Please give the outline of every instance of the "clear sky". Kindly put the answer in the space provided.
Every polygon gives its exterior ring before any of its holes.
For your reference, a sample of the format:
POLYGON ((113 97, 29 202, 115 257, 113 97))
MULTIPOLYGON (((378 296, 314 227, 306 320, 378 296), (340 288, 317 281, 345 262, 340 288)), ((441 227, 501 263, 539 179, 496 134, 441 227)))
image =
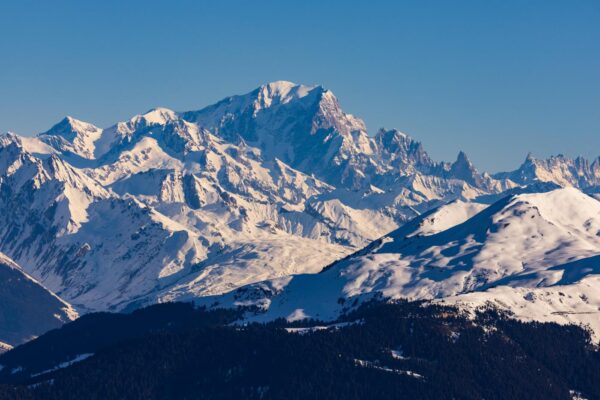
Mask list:
POLYGON ((3 0, 0 4, 0 130, 30 135, 45 130, 67 114, 104 127, 159 105, 181 111, 200 108, 229 95, 247 92, 265 82, 280 80, 323 85, 335 93, 346 111, 363 118, 372 134, 381 126, 397 128, 421 140, 434 159, 453 160, 460 149, 464 150, 481 170, 496 171, 516 168, 531 150, 537 157, 560 153, 571 156, 600 156, 600 0, 531 1, 489 0, 467 1, 353 1, 301 0, 127 1, 3 0))

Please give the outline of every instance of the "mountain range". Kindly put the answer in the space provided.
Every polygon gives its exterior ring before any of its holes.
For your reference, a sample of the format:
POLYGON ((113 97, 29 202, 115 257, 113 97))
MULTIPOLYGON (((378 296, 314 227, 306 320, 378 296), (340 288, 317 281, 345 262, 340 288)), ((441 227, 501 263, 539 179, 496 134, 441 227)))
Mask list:
MULTIPOLYGON (((558 156, 541 161, 529 155, 515 171, 492 174, 479 172, 462 151, 453 162, 433 161, 419 142, 396 129, 381 129, 370 135, 362 120, 344 112, 334 94, 321 86, 306 86, 281 81, 264 85, 249 93, 230 97, 198 111, 177 112, 160 107, 104 129, 68 116, 45 132, 30 137, 9 133, 0 138, 0 211, 5 219, 0 231, 0 249, 11 273, 27 284, 23 291, 44 305, 39 327, 0 333, 0 342, 18 344, 71 318, 93 311, 128 311, 157 302, 192 300, 202 304, 259 305, 261 312, 249 318, 331 316, 355 300, 374 296, 436 299, 473 304, 496 301, 529 317, 584 315, 598 305, 593 294, 598 238, 600 204, 593 196, 600 192, 600 161, 558 156), (564 309, 556 306, 559 292, 582 301, 563 301, 564 309)), ((16 302, 9 312, 17 315, 28 306, 16 302)))
POLYGON ((369 300, 386 299, 431 300, 470 309, 493 306, 526 321, 546 321, 584 325, 592 329, 597 338, 600 333, 600 297, 598 293, 600 265, 600 202, 574 188, 563 188, 544 193, 531 193, 508 196, 489 206, 459 201, 452 202, 425 213, 344 260, 334 263, 318 274, 305 274, 282 278, 243 287, 225 295, 201 299, 200 303, 209 305, 216 302, 225 307, 240 306, 256 308, 247 318, 252 321, 267 321, 282 318, 292 321, 305 319, 334 320, 369 300))

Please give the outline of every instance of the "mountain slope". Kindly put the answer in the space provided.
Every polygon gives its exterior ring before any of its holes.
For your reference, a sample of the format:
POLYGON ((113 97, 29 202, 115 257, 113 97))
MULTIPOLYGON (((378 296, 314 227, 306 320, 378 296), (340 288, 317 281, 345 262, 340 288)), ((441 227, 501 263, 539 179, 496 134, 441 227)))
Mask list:
MULTIPOLYGON (((441 200, 468 192, 473 196, 488 193, 457 179, 410 175, 409 168, 428 172, 437 168, 416 141, 396 131, 381 132, 377 139, 369 138, 362 122, 342 111, 334 96, 327 90, 280 82, 261 87, 249 95, 238 96, 198 112, 180 114, 164 108, 155 109, 104 129, 68 117, 36 139, 6 136, 2 151, 27 160, 49 179, 41 188, 14 188, 8 179, 5 208, 16 207, 24 212, 10 218, 12 225, 24 227, 22 232, 6 233, 2 248, 39 279, 82 310, 122 309, 190 295, 199 296, 222 293, 248 283, 300 273, 313 273, 396 227, 400 222, 441 200), (389 163, 391 169, 405 170, 404 183, 389 173, 389 190, 370 185, 336 187, 318 178, 319 172, 313 169, 326 162, 362 177, 365 165, 389 163), (32 221, 44 221, 55 211, 49 198, 64 198, 66 228, 49 221, 32 228, 32 221), (283 148, 302 150, 312 139, 310 151, 294 156, 277 152, 283 148), (66 173, 55 178, 48 163, 58 163, 66 173), (254 133, 237 123, 247 117, 258 130, 254 133), (215 123, 225 117, 238 121, 227 126, 215 123), (15 193, 19 192, 27 200, 14 204, 15 193), (35 218, 25 219, 26 208, 33 210, 35 218), (54 185, 50 195, 42 194, 49 185, 54 185), (31 228, 37 233, 31 238, 28 233, 31 228), (41 265, 42 257, 51 262, 41 265), (328 140, 321 136, 327 130, 328 140), (306 174, 293 166, 306 169, 306 174)), ((24 167, 20 164, 10 167, 20 174, 24 167)), ((37 178, 27 175, 26 183, 37 178)))
MULTIPOLYGON (((333 200, 312 200, 314 196, 334 190, 329 185, 298 172, 279 161, 263 161, 256 149, 227 143, 203 129, 176 118, 158 118, 153 111, 110 129, 124 134, 106 154, 77 168, 81 159, 73 159, 73 152, 63 154, 60 148, 49 148, 41 141, 6 135, 0 151, 6 158, 4 207, 23 211, 9 214, 9 226, 21 227, 19 231, 6 231, 2 248, 21 262, 32 274, 83 310, 99 310, 157 301, 158 292, 168 293, 168 286, 177 283, 176 292, 183 288, 199 295, 227 291, 244 284, 298 272, 317 272, 324 265, 348 253, 352 246, 360 246, 395 226, 393 220, 378 211, 353 209, 333 200), (57 221, 47 219, 65 206, 68 212, 57 221)), ((39 139, 52 144, 47 131, 39 139)), ((97 148, 92 146, 88 152, 98 154, 97 148)), ((102 132, 99 141, 108 133, 102 132)))
POLYGON ((0 169, 3 177, 0 183, 0 209, 4 215, 3 226, 0 230, 0 248, 19 263, 26 271, 62 297, 84 309, 104 309, 154 289, 162 271, 177 271, 185 259, 191 260, 195 251, 194 243, 197 239, 176 228, 164 217, 134 200, 116 197, 87 175, 60 159, 56 154, 34 155, 28 152, 18 137, 4 137, 0 149, 0 169))
POLYGON ((6 343, 2 342, 0 342, 0 354, 4 353, 12 349, 14 347, 6 343))
POLYGON ((365 156, 373 152, 372 145, 363 122, 342 111, 336 98, 331 92, 320 86, 310 87, 282 81, 265 85, 246 95, 231 97, 199 111, 182 113, 183 118, 196 123, 231 141, 243 140, 259 149, 270 159, 277 158, 302 171, 311 171, 319 178, 331 184, 347 183, 351 185, 356 184, 360 177, 355 175, 355 167, 368 162, 365 156))
MULTIPOLYGON (((508 193, 548 189, 554 179, 562 183, 568 182, 554 174, 548 182, 537 179, 521 179, 521 174, 491 175, 479 172, 462 151, 454 162, 434 162, 419 142, 396 129, 382 129, 370 137, 363 121, 343 111, 334 93, 320 86, 306 86, 281 81, 264 85, 249 93, 231 97, 200 110, 181 113, 159 107, 103 129, 68 116, 36 139, 9 134, 0 138, 0 211, 5 215, 0 233, 0 249, 15 260, 28 273, 81 311, 131 309, 150 303, 225 293, 244 285, 277 278, 286 279, 291 274, 315 273, 433 208, 454 200, 490 203, 508 193)), ((580 165, 579 171, 592 174, 596 167, 580 165)), ((586 189, 593 192, 592 179, 586 189)))
POLYGON ((38 138, 42 141, 62 152, 75 154, 85 158, 94 158, 94 142, 99 139, 102 133, 102 129, 85 122, 77 120, 71 117, 66 117, 46 132, 39 135, 38 138))
MULTIPOLYGON (((450 164, 436 163, 430 159, 420 143, 399 131, 381 129, 374 137, 370 137, 363 121, 343 111, 335 95, 321 86, 304 86, 282 81, 264 85, 248 94, 231 97, 198 111, 185 112, 181 116, 187 120, 196 123, 233 142, 243 141, 260 149, 268 160, 276 158, 305 173, 312 174, 331 185, 363 191, 370 185, 381 186, 385 189, 396 182, 398 177, 419 174, 464 180, 460 175, 463 171, 452 169, 450 164)), ((473 184, 475 188, 483 188, 483 181, 470 179, 469 185, 473 184)), ((478 175, 471 164, 472 174, 478 175)))
MULTIPOLYGON (((331 318, 348 308, 373 297, 415 299, 420 300, 443 299, 447 301, 468 303, 470 299, 481 305, 499 292, 498 303, 510 296, 510 311, 528 307, 529 312, 520 313, 529 318, 564 322, 597 320, 600 301, 594 291, 600 266, 600 202, 571 187, 544 193, 523 194, 507 197, 481 210, 481 206, 453 203, 425 214, 379 240, 356 254, 330 266, 326 271, 316 275, 302 275, 282 280, 263 283, 239 290, 217 299, 207 299, 207 304, 217 301, 221 304, 255 304, 267 311, 255 317, 261 320, 282 317, 290 319, 315 318, 331 318), (530 303, 537 303, 538 314, 535 309, 530 303)), ((592 326, 600 331, 600 326, 596 321, 592 326)))
POLYGON ((479 313, 471 318, 453 307, 403 302, 390 304, 372 303, 329 325, 315 320, 303 324, 281 321, 264 325, 231 326, 235 313, 218 310, 210 311, 194 309, 187 304, 157 305, 128 314, 97 313, 89 315, 0 356, 0 399, 7 399, 177 399, 299 399, 314 398, 341 399, 507 399, 511 398, 571 400, 575 398, 598 398, 600 391, 597 378, 600 371, 600 352, 591 344, 588 332, 576 327, 520 322, 493 311, 479 313))
POLYGON ((10 345, 20 344, 51 329, 58 328, 63 324, 76 318, 77 314, 72 307, 42 286, 24 272, 19 266, 6 256, 0 253, 0 353, 10 349, 10 345))

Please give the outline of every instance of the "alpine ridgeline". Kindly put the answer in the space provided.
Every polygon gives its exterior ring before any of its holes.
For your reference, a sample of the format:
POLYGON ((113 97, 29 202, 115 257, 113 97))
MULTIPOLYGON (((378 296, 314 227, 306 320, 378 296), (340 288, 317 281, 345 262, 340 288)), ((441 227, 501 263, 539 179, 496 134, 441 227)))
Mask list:
MULTIPOLYGON (((543 192, 562 186, 573 186, 594 194, 600 183, 600 162, 555 157, 545 161, 529 157, 517 171, 492 175, 479 173, 462 151, 453 163, 433 161, 418 141, 396 130, 382 129, 370 136, 362 120, 344 112, 332 92, 320 86, 306 86, 285 82, 272 82, 244 95, 230 97, 198 111, 176 112, 161 107, 104 129, 69 117, 34 138, 9 133, 0 138, 0 209, 5 219, 0 230, 0 249, 34 279, 80 312, 131 309, 157 302, 220 295, 246 285, 300 274, 317 273, 328 265, 351 254, 414 218, 421 221, 429 210, 455 200, 469 206, 456 213, 465 216, 512 193, 543 192)), ((453 284, 453 291, 441 286, 449 276, 442 270, 428 268, 425 255, 419 255, 418 246, 433 246, 424 242, 411 250, 411 258, 393 274, 409 274, 416 297, 453 295, 489 284, 492 275, 481 275, 473 254, 457 247, 441 252, 446 259, 465 257, 461 270, 471 278, 453 284)), ((497 267, 494 277, 516 270, 515 265, 497 267)), ((511 240, 522 243, 524 238, 519 231, 511 240)))

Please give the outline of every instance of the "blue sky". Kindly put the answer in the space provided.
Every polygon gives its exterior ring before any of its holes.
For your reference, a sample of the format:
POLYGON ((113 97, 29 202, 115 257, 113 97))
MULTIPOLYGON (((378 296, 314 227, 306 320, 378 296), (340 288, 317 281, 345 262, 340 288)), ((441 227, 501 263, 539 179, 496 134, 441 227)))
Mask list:
POLYGON ((323 1, 176 1, 63 1, 4 0, 0 6, 0 130, 28 134, 43 131, 67 114, 104 127, 159 105, 178 110, 198 109, 231 94, 244 93, 266 82, 283 79, 306 84, 321 84, 335 93, 346 111, 363 118, 372 134, 381 126, 397 128, 421 140, 434 159, 452 160, 462 148, 481 170, 496 171, 516 168, 530 151, 539 156, 561 153, 571 156, 599 157, 600 151, 600 1, 507 1, 323 1))

